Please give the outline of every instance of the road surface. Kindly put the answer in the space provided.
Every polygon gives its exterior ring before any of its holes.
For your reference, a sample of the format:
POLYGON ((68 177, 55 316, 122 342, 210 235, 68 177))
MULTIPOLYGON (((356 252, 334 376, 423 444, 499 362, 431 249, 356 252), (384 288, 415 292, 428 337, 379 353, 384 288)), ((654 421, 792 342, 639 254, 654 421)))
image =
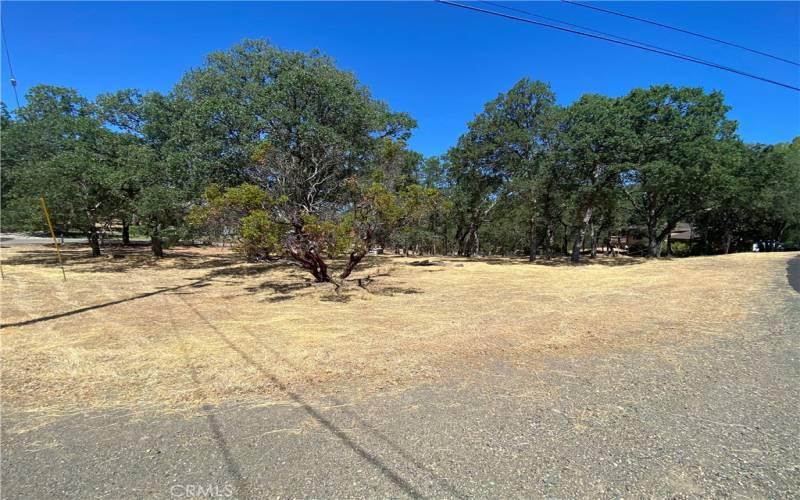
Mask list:
MULTIPOLYGON (((52 238, 48 236, 47 237, 35 235, 18 233, 0 233, 0 246, 4 247, 41 244, 45 245, 52 244, 52 238)), ((64 238, 64 243, 74 243, 87 244, 87 238, 64 238)))

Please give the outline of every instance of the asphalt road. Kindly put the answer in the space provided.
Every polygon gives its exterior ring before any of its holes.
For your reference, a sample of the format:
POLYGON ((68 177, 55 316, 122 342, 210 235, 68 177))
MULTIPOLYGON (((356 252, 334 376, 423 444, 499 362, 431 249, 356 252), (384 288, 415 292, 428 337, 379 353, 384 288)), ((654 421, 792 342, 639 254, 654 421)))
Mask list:
MULTIPOLYGON (((287 393, 284 401, 255 408, 218 407, 191 418, 178 415, 84 414, 61 418, 48 425, 22 433, 12 430, 25 423, 19 416, 6 416, 3 423, 2 498, 208 498, 314 497, 318 498, 415 497, 743 497, 791 498, 800 496, 800 341, 800 294, 776 293, 776 308, 737 325, 731 334, 708 342, 597 353, 591 356, 542 357, 540 371, 519 370, 499 363, 474 379, 351 400, 310 401, 301 394, 287 393)), ((787 269, 788 282, 797 284, 800 260, 794 260, 787 269)), ((785 281, 775 284, 785 292, 790 285, 785 281)))
MULTIPOLYGON (((41 244, 45 245, 52 244, 52 238, 48 237, 25 234, 17 233, 0 233, 0 246, 4 247, 41 244)), ((87 242, 86 238, 65 238, 63 243, 79 243, 86 244, 87 242)))
POLYGON ((800 257, 795 257, 788 262, 787 269, 787 279, 791 287, 800 294, 800 257))

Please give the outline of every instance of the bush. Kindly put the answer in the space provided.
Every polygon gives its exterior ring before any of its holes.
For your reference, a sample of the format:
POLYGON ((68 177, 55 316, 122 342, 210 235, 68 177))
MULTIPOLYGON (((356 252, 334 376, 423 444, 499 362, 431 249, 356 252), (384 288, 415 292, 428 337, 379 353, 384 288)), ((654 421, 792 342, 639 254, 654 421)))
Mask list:
MULTIPOLYGON (((671 246, 672 250, 672 255, 679 257, 686 257, 691 255, 691 245, 687 243, 683 242, 672 242, 671 246)), ((666 241, 664 244, 666 248, 666 241)))
POLYGON ((286 228, 272 221, 269 214, 264 210, 255 210, 240 219, 239 238, 234 249, 249 260, 253 260, 270 257, 281 252, 280 243, 286 228))

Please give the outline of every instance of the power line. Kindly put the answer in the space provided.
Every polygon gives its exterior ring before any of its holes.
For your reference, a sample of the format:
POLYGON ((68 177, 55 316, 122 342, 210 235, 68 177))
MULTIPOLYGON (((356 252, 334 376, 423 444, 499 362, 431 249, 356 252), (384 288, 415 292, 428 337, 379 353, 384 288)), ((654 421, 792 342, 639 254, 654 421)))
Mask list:
POLYGON ((755 49, 732 42, 727 41, 685 29, 665 24, 655 21, 591 5, 571 0, 560 0, 566 3, 577 6, 594 10, 629 19, 649 24, 690 35, 750 52, 767 57, 796 66, 800 66, 800 62, 788 59, 755 49))
POLYGON ((493 1, 485 0, 479 0, 480 2, 511 11, 546 20, 598 34, 650 48, 703 62, 712 65, 716 63, 683 53, 637 40, 624 37, 610 33, 601 31, 593 28, 563 21, 559 19, 549 17, 536 14, 526 10, 508 6, 493 1))
POLYGON ((2 39, 6 54, 6 56, 9 68, 9 73, 11 78, 10 81, 12 87, 16 102, 18 112, 20 105, 17 89, 17 82, 13 70, 10 53, 6 37, 6 32, 4 24, 0 18, 0 31, 2 31, 2 39))
POLYGON ((696 58, 665 50, 628 42, 608 37, 562 27, 525 18, 472 6, 461 4, 447 0, 434 0, 435 2, 504 18, 553 29, 582 36, 587 37, 651 52, 719 69, 764 82, 790 89, 800 92, 800 87, 798 87, 733 68, 701 60, 696 58))

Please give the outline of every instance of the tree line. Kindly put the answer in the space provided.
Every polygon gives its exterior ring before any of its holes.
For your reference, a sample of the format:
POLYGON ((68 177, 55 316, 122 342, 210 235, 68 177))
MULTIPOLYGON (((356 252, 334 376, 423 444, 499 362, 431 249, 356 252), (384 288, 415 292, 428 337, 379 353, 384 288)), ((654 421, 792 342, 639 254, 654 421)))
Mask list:
POLYGON ((92 101, 67 88, 39 84, 28 92, 25 105, 12 113, 2 106, 2 227, 39 230, 44 223, 36 199, 45 195, 58 230, 85 233, 95 257, 100 255, 103 228, 118 228, 126 245, 132 229, 150 239, 154 256, 179 240, 229 241, 248 259, 290 258, 321 282, 335 279, 329 265, 335 259, 339 278, 346 278, 371 249, 378 247, 422 254, 482 254, 527 255, 531 260, 567 254, 574 262, 620 243, 620 235, 640 234, 640 239, 628 238, 628 250, 656 257, 665 252, 720 253, 741 250, 761 238, 800 244, 800 139, 772 146, 743 144, 721 93, 666 85, 634 90, 617 99, 589 93, 568 106, 560 106, 547 83, 525 79, 487 103, 455 145, 443 156, 426 158, 409 148, 407 141, 416 124, 413 118, 372 97, 367 88, 323 54, 286 51, 258 39, 209 55, 202 66, 187 71, 171 91, 143 93, 132 89, 103 94, 92 101), (679 223, 689 223, 698 238, 685 248, 674 249, 669 236, 679 223))

